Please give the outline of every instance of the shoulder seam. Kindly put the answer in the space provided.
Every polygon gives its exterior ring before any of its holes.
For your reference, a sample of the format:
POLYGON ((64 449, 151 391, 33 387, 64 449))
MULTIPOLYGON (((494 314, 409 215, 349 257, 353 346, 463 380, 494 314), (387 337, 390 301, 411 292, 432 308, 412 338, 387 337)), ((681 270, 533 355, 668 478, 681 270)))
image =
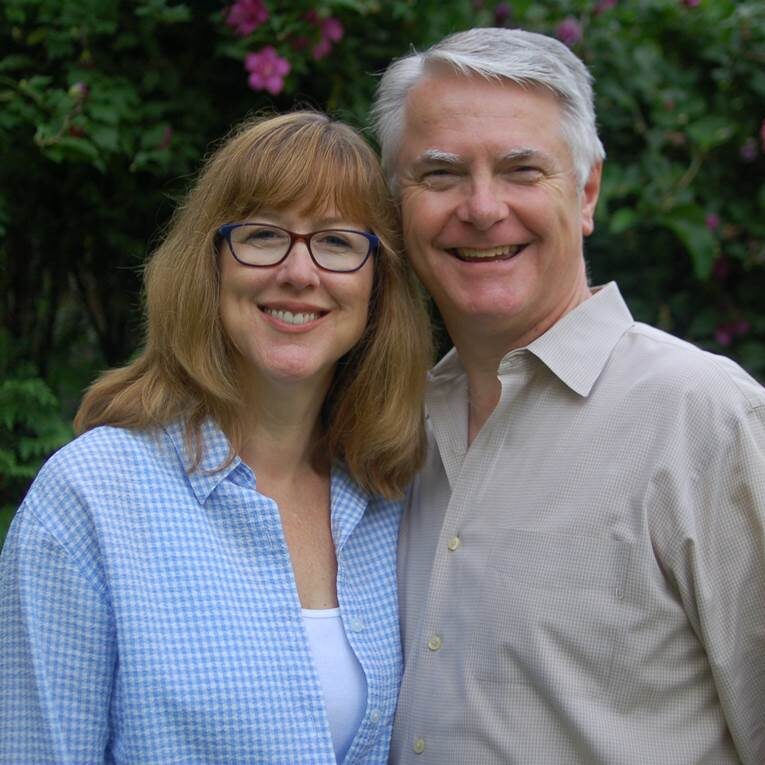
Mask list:
POLYGON ((85 570, 76 556, 74 556, 68 547, 47 525, 43 520, 30 505, 26 504, 19 508, 19 512, 25 512, 31 515, 37 523, 41 530, 57 544, 70 560, 79 570, 85 580, 86 580, 107 606, 112 608, 106 593, 106 589, 101 583, 97 581, 85 570))

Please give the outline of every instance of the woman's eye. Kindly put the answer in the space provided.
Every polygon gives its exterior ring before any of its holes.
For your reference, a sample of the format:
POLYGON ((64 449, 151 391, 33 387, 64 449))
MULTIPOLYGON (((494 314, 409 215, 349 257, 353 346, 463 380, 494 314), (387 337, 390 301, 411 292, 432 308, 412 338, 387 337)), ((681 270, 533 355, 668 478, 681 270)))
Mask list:
POLYGON ((243 242, 251 246, 265 247, 282 246, 284 242, 288 241, 288 237, 283 233, 274 229, 264 228, 253 228, 243 230, 240 235, 243 242))
POLYGON ((339 232, 327 232, 315 238, 313 242, 317 248, 329 251, 340 252, 353 249, 354 245, 354 240, 351 235, 347 235, 339 232))
POLYGON ((339 235, 328 235, 322 239, 322 243, 328 246, 332 246, 338 248, 343 248, 349 246, 349 242, 347 238, 339 235))

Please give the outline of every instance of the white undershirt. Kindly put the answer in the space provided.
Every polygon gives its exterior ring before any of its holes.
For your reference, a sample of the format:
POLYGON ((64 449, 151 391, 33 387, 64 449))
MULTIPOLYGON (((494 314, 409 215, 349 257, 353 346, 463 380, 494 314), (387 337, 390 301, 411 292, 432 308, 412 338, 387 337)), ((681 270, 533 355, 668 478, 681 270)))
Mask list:
POLYGON ((342 762, 363 719, 366 707, 367 685, 363 671, 348 641, 342 622, 339 608, 318 610, 301 609, 312 654, 322 687, 337 761, 342 762))

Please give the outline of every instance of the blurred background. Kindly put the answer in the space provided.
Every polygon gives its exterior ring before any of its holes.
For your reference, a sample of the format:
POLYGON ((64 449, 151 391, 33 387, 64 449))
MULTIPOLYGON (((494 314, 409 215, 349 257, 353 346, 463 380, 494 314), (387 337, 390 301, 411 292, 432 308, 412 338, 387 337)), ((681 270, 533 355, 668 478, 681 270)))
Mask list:
POLYGON ((226 4, 209 0, 4 0, 0 13, 0 541, 26 488, 45 457, 72 437, 71 420, 83 390, 103 368, 127 362, 141 341, 141 267, 159 240, 170 213, 214 143, 244 116, 264 109, 321 108, 364 129, 378 74, 392 58, 470 26, 520 27, 557 36, 584 60, 595 76, 599 127, 608 155, 595 233, 585 245, 593 284, 616 279, 635 316, 714 352, 732 356, 762 382, 765 378, 765 8, 763 0, 566 0, 498 2, 491 0, 239 0, 226 4))

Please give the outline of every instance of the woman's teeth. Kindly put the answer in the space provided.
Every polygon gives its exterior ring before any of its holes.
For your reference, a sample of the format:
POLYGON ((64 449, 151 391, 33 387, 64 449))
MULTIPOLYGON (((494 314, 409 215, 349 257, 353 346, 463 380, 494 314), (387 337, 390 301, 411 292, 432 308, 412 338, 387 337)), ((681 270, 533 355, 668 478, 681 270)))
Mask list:
POLYGON ((314 312, 300 313, 294 313, 290 311, 266 308, 261 309, 267 314, 279 320, 290 324, 299 325, 311 322, 319 318, 319 314, 314 312))

